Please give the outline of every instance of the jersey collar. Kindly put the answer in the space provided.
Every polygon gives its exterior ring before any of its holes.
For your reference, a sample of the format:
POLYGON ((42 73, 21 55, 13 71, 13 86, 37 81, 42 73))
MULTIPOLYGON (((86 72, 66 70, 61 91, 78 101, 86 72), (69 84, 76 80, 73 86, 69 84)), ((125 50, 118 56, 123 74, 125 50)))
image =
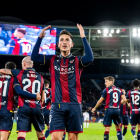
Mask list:
POLYGON ((35 69, 33 68, 26 68, 26 70, 30 70, 35 71, 35 69))
POLYGON ((68 56, 64 57, 60 54, 60 57, 63 58, 69 58, 73 55, 72 54, 71 52, 68 56))

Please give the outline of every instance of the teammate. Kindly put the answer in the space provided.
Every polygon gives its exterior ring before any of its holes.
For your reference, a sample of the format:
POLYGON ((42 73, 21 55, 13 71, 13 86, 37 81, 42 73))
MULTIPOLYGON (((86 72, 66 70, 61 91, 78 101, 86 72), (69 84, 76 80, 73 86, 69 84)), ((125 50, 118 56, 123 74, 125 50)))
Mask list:
POLYGON ((34 47, 31 55, 31 59, 34 61, 40 62, 41 63, 48 64, 50 70, 51 76, 51 81, 52 85, 51 88, 52 98, 52 102, 50 114, 50 131, 52 140, 62 140, 65 129, 65 127, 68 134, 68 139, 71 140, 78 140, 78 134, 83 132, 82 119, 82 115, 81 102, 82 98, 80 82, 80 77, 82 68, 85 67, 93 61, 93 53, 85 37, 84 30, 82 26, 78 24, 77 25, 84 45, 85 51, 85 55, 81 57, 73 56, 70 52, 70 51, 74 44, 72 35, 67 31, 66 30, 62 30, 59 36, 59 40, 58 45, 61 54, 59 56, 53 55, 46 56, 41 54, 38 54, 40 45, 42 40, 45 36, 45 32, 46 30, 51 28, 51 26, 50 25, 42 30, 36 43, 34 47))
POLYGON ((86 110, 83 114, 84 120, 84 128, 88 128, 89 126, 89 114, 86 110))
POLYGON ((9 42, 10 43, 6 46, 9 47, 8 52, 8 54, 19 55, 31 55, 32 45, 30 41, 24 38, 25 33, 26 35, 26 30, 19 28, 18 27, 15 31, 14 36, 9 42))
POLYGON ((120 119, 120 111, 121 97, 123 101, 126 101, 125 95, 123 94, 122 90, 114 85, 115 79, 113 77, 109 76, 104 78, 105 80, 105 82, 106 88, 103 90, 101 98, 99 100, 96 105, 92 110, 93 113, 105 99, 106 100, 105 111, 106 109, 105 114, 103 124, 105 127, 104 140, 109 140, 109 133, 112 122, 113 119, 117 132, 117 134, 118 140, 122 140, 122 133, 120 127, 121 120, 120 119))
MULTIPOLYGON (((123 134, 123 140, 126 133, 127 133, 128 121, 128 110, 127 103, 123 103, 122 105, 121 103, 120 110, 121 124, 121 128, 122 130, 122 125, 124 125, 123 134)), ((126 93, 124 89, 122 89, 123 92, 126 97, 126 93)))
POLYGON ((44 82, 43 77, 36 72, 35 71, 33 68, 33 61, 31 61, 30 56, 26 56, 28 57, 23 58, 22 63, 22 70, 15 69, 17 70, 11 70, 11 71, 7 69, 5 70, 1 69, 0 72, 3 73, 11 74, 15 76, 19 82, 19 84, 15 84, 14 86, 20 85, 24 91, 27 91, 33 94, 41 93, 41 102, 38 101, 34 99, 25 98, 21 96, 18 97, 18 105, 19 107, 17 116, 18 118, 17 122, 18 140, 25 140, 26 135, 26 131, 27 132, 31 131, 31 124, 33 124, 35 128, 37 134, 38 140, 45 140, 45 137, 43 132, 44 128, 44 122, 43 115, 41 107, 41 104, 42 102, 43 105, 44 99, 44 82))
MULTIPOLYGON (((3 140, 7 140, 9 136, 12 129, 13 123, 13 118, 14 102, 14 91, 13 87, 15 82, 14 77, 10 75, 2 74, 4 75, 0 75, 0 106, 0 129, 1 135, 0 139, 3 140)), ((25 97, 25 96, 33 99, 37 98, 36 99, 40 100, 40 96, 39 94, 35 95, 31 95, 31 94, 25 91, 24 92, 18 84, 17 86, 16 84, 15 89, 17 93, 17 94, 25 97)), ((5 68, 8 69, 16 69, 16 64, 13 62, 8 62, 5 64, 5 68)))
POLYGON ((138 136, 138 140, 140 140, 140 91, 139 87, 140 85, 140 81, 138 79, 134 79, 136 80, 133 80, 132 84, 134 88, 133 90, 128 91, 127 95, 126 99, 127 97, 127 101, 130 101, 130 109, 131 115, 130 119, 131 127, 131 131, 134 137, 134 140, 136 140, 138 136), (135 130, 137 123, 138 124, 138 128, 137 137, 135 134, 135 130))
POLYGON ((51 97, 50 98, 51 94, 51 89, 49 88, 50 82, 48 80, 44 79, 45 91, 45 100, 42 106, 43 107, 43 111, 45 123, 47 126, 47 132, 46 130, 45 134, 46 139, 49 135, 49 115, 51 107, 51 97), (46 100, 49 98, 50 100, 46 100))

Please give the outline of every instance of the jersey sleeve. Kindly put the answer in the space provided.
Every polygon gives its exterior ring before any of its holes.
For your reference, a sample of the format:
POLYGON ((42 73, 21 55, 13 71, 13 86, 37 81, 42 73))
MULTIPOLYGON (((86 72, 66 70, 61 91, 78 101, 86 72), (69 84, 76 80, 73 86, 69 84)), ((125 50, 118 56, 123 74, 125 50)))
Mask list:
POLYGON ((126 99, 130 99, 129 96, 129 91, 126 95, 126 99))
POLYGON ((13 40, 10 40, 9 43, 10 46, 15 46, 16 44, 17 43, 13 40))
POLYGON ((92 63, 94 59, 92 50, 90 46, 85 37, 83 38, 82 39, 85 51, 85 55, 81 57, 80 58, 80 64, 82 67, 86 67, 87 66, 91 63, 92 63))
POLYGON ((100 97, 106 98, 107 92, 105 88, 101 93, 103 95, 100 97))
POLYGON ((16 77, 20 72, 22 70, 16 69, 12 70, 11 69, 11 74, 16 77))
POLYGON ((41 64, 49 63, 49 62, 53 56, 54 55, 47 55, 39 54, 39 50, 42 40, 42 38, 38 37, 37 41, 33 49, 31 56, 31 60, 36 62, 43 63, 41 64))

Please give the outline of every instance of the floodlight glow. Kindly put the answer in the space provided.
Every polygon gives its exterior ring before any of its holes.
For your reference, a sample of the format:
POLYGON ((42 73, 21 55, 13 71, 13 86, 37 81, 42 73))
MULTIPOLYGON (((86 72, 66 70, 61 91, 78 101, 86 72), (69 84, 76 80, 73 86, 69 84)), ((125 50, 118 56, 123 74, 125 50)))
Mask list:
POLYGON ((112 37, 112 35, 113 34, 109 33, 109 36, 112 37))
POLYGON ((130 62, 133 63, 134 63, 134 59, 131 59, 130 62))
POLYGON ((133 37, 136 37, 137 35, 138 34, 134 32, 133 35, 133 37))
POLYGON ((103 34, 103 36, 107 37, 107 34, 103 34))
POLYGON ((129 54, 126 54, 126 56, 129 56, 129 54))
POLYGON ((113 29, 109 32, 114 33, 114 30, 113 29))
POLYGON ((129 63, 129 59, 126 59, 126 63, 129 63))
POLYGON ((123 56, 124 56, 124 54, 120 55, 123 56))
POLYGON ((135 60, 135 64, 138 64, 139 63, 139 59, 137 57, 135 60))
POLYGON ((140 32, 140 29, 138 29, 138 32, 140 32))
POLYGON ((138 34, 138 37, 140 37, 140 31, 138 34))
POLYGON ((135 27, 133 30, 133 33, 136 33, 137 31, 137 29, 135 27))
POLYGON ((101 31, 101 30, 97 30, 97 31, 100 35, 101 31))
POLYGON ((108 29, 104 29, 104 33, 107 34, 109 32, 108 29))
POLYGON ((118 28, 116 31, 117 34, 121 32, 120 31, 118 28))
POLYGON ((124 63, 126 61, 123 59, 121 59, 121 63, 124 63))

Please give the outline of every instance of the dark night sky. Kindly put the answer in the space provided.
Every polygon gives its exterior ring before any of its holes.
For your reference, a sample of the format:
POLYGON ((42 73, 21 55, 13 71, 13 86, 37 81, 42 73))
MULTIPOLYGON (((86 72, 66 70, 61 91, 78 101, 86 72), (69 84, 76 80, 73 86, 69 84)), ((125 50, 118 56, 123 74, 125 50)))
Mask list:
POLYGON ((109 21, 107 20, 116 21, 121 23, 124 25, 139 25, 140 23, 140 1, 138 0, 130 0, 132 1, 124 0, 120 0, 122 1, 116 0, 109 1, 107 0, 102 1, 100 0, 94 0, 90 1, 86 0, 84 2, 80 1, 71 1, 63 1, 57 0, 57 2, 53 1, 49 1, 47 0, 45 1, 41 0, 37 1, 22 0, 18 1, 14 1, 6 2, 8 1, 3 2, 3 7, 1 4, 0 11, 0 16, 10 16, 22 19, 28 23, 35 24, 44 24, 54 20, 68 20, 76 23, 80 23, 85 26, 94 26, 99 23, 103 21, 109 21))

